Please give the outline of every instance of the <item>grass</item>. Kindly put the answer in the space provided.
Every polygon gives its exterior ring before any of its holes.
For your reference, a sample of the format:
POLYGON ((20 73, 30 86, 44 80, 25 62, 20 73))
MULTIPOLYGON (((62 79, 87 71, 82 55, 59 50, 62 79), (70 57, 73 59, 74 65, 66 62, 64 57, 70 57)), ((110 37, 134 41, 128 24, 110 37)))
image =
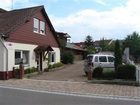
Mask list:
MULTIPOLYGON (((109 68, 104 68, 101 76, 99 77, 95 77, 96 79, 101 79, 110 80, 115 79, 116 75, 114 70, 109 68)), ((94 78, 94 77, 93 77, 93 78, 94 78)))

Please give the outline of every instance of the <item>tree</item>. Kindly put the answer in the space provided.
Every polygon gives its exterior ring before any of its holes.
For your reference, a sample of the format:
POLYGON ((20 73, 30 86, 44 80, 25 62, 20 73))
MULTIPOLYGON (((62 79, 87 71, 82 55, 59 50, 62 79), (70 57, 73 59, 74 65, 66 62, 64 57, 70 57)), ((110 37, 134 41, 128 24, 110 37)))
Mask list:
POLYGON ((140 35, 136 32, 131 33, 133 34, 128 35, 124 41, 123 47, 125 47, 123 48, 129 47, 130 51, 130 55, 132 55, 135 59, 136 63, 137 61, 137 60, 140 56, 140 35))
POLYGON ((85 43, 85 49, 87 50, 87 54, 90 54, 95 53, 95 49, 93 41, 92 36, 88 35, 87 37, 86 35, 86 39, 84 43, 85 43))
POLYGON ((92 36, 88 35, 87 37, 86 35, 85 46, 86 47, 93 46, 93 41, 92 36))
POLYGON ((115 45, 115 53, 114 51, 115 55, 115 63, 114 61, 115 65, 114 63, 115 69, 117 72, 117 67, 120 65, 122 65, 122 55, 121 51, 120 44, 119 40, 116 40, 115 45))
POLYGON ((102 51, 106 51, 107 43, 106 43, 104 38, 103 37, 100 41, 100 44, 99 42, 101 49, 102 47, 102 51))

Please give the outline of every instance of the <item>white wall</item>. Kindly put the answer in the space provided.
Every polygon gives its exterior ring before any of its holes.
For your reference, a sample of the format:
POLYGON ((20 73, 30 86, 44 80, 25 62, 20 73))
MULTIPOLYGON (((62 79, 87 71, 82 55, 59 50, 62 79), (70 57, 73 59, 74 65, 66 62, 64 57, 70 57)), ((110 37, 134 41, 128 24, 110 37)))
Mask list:
POLYGON ((3 71, 4 69, 4 63, 3 60, 4 62, 3 52, 4 48, 0 40, 0 71, 3 71))
MULTIPOLYGON (((25 65, 25 68, 33 67, 37 67, 37 64, 35 60, 35 54, 34 50, 38 45, 25 44, 17 43, 9 42, 5 42, 5 46, 7 47, 8 51, 8 69, 9 71, 13 70, 13 67, 17 67, 19 66, 15 65, 15 50, 25 50, 29 51, 29 65, 25 65)), ((56 53, 56 62, 60 62, 60 49, 58 48, 53 48, 53 49, 56 53)), ((47 64, 46 66, 46 61, 44 61, 43 64, 43 68, 46 68, 47 64)))
POLYGON ((0 71, 6 71, 7 67, 6 69, 6 60, 7 62, 6 57, 6 49, 3 44, 3 42, 1 42, 2 40, 0 38, 0 67, 0 71))

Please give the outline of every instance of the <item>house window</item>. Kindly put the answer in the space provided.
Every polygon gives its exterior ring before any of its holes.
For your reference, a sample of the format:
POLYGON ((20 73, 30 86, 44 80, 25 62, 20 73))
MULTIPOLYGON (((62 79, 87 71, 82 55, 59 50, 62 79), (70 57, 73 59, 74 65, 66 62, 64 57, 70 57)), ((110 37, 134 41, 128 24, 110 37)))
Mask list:
POLYGON ((34 26, 33 30, 35 33, 39 33, 44 35, 45 33, 45 22, 38 20, 40 19, 34 18, 34 26))
POLYGON ((45 34, 45 22, 41 21, 40 22, 40 34, 45 34))
POLYGON ((35 18, 34 19, 34 26, 33 30, 35 33, 39 33, 39 20, 35 18))
POLYGON ((49 57, 50 63, 54 63, 55 61, 55 56, 56 58, 55 52, 51 52, 50 54, 49 52, 49 57))
POLYGON ((29 51, 21 51, 17 50, 16 52, 15 50, 15 65, 21 64, 20 63, 23 58, 23 64, 29 64, 29 51))

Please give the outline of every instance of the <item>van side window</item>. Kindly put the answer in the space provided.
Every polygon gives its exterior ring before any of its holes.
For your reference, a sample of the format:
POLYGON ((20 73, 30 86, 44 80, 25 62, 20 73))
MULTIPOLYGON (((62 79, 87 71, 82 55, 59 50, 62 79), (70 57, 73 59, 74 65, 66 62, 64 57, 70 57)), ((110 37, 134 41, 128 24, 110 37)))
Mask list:
POLYGON ((95 62, 98 62, 98 56, 95 56, 95 62))
POLYGON ((107 62, 107 60, 106 56, 99 56, 99 62, 107 62))
POLYGON ((108 62, 114 62, 114 57, 108 57, 108 62))

